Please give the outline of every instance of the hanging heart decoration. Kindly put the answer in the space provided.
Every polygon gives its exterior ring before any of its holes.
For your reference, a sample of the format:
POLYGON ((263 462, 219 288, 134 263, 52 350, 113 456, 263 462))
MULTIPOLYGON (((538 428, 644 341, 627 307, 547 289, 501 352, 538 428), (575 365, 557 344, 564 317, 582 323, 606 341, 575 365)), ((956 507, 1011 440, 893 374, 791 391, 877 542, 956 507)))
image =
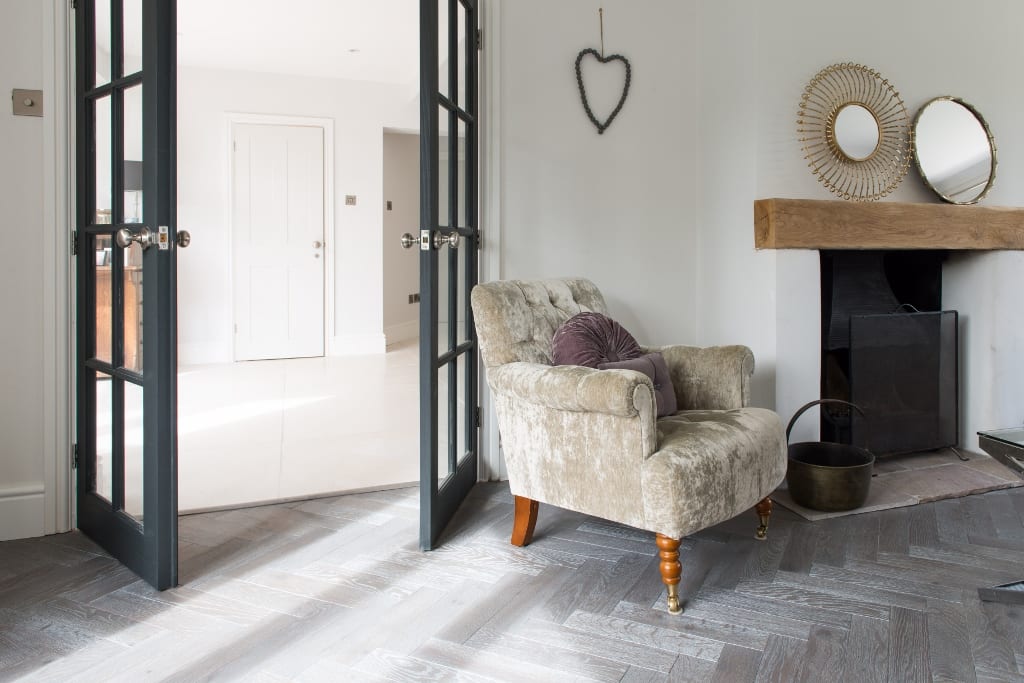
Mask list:
POLYGON ((592 48, 581 50, 575 61, 575 72, 582 103, 586 113, 591 122, 595 125, 601 135, 610 125, 622 108, 628 94, 631 80, 631 67, 629 62, 623 55, 615 54, 605 57, 592 48), (621 62, 625 68, 625 79, 622 94, 616 106, 604 122, 599 121, 593 112, 588 100, 583 80, 581 64, 586 55, 592 55, 599 63, 604 64, 615 61, 621 62))

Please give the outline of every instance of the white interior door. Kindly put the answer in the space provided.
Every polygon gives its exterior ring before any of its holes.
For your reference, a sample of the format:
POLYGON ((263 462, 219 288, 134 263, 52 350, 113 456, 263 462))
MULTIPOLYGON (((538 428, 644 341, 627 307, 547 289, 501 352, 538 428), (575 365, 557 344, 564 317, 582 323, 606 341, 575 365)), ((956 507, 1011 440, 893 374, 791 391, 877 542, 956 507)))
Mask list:
POLYGON ((237 124, 232 127, 232 155, 233 271, 236 361, 320 356, 324 355, 325 306, 324 197, 324 130, 314 126, 258 124, 237 124))

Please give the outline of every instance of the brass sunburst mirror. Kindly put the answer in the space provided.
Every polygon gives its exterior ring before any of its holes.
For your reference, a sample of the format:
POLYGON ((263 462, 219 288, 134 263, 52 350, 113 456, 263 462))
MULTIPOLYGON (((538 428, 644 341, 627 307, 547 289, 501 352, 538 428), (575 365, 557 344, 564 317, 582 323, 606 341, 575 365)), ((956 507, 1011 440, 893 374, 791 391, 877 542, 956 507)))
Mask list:
POLYGON ((804 90, 799 109, 797 128, 804 155, 812 171, 830 191, 844 199, 860 201, 878 200, 892 192, 907 173, 911 158, 910 149, 909 118, 903 102, 895 88, 876 71, 860 64, 840 63, 825 67, 813 77, 804 90))

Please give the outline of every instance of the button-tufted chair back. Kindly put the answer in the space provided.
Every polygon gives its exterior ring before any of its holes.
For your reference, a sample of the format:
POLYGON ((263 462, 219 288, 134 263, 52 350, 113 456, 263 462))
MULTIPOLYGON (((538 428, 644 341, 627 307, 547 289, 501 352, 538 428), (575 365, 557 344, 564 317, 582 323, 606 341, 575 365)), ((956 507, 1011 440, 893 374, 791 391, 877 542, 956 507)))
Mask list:
POLYGON ((597 287, 590 280, 579 278, 535 281, 497 281, 477 285, 472 292, 472 303, 482 357, 487 368, 518 361, 551 364, 551 339, 561 323, 580 312, 591 311, 608 314, 605 301, 597 287))

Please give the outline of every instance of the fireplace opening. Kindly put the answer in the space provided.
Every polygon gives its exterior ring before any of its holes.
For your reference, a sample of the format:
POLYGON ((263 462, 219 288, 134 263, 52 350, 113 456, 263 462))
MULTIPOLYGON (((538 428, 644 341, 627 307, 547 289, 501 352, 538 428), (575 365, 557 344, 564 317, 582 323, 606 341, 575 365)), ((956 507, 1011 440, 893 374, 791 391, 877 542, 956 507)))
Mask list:
POLYGON ((822 324, 821 397, 847 400, 863 409, 863 416, 844 406, 824 406, 821 413, 821 439, 825 441, 857 445, 880 455, 930 450, 958 444, 958 312, 941 310, 941 270, 944 253, 939 251, 821 251, 822 324))

